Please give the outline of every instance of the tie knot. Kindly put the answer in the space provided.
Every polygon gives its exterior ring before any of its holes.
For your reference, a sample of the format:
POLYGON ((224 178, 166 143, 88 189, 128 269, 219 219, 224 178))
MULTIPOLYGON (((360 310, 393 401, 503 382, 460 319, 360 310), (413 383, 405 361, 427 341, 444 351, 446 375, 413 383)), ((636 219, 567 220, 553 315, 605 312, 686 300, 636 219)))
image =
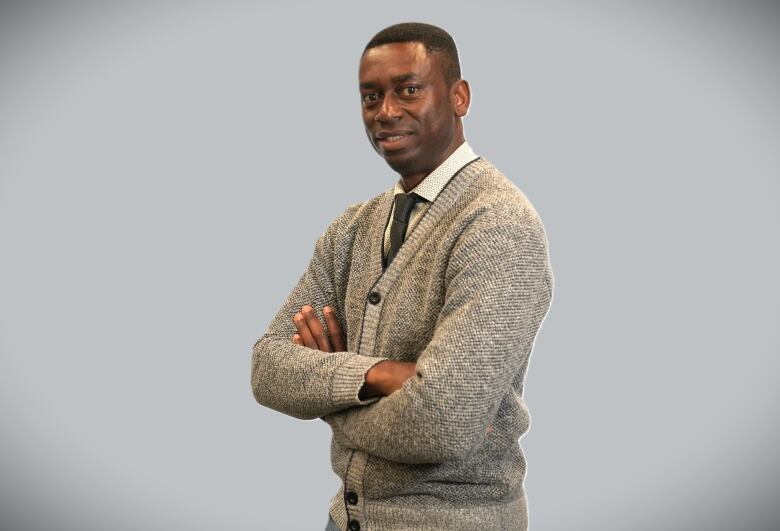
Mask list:
POLYGON ((410 193, 400 193, 395 195, 394 199, 395 203, 393 216, 396 220, 404 222, 407 221, 414 206, 418 201, 422 199, 420 196, 412 192, 410 193))

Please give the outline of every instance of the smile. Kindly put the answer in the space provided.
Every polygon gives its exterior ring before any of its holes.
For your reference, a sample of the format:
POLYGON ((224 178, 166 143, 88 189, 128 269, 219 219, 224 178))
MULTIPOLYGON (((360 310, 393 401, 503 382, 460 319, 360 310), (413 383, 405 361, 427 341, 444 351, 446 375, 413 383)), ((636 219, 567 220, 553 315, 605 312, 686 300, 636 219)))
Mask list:
POLYGON ((412 133, 403 133, 401 134, 395 135, 384 138, 377 138, 377 144, 382 147, 382 149, 386 151, 395 150, 400 148, 407 143, 406 140, 412 133))

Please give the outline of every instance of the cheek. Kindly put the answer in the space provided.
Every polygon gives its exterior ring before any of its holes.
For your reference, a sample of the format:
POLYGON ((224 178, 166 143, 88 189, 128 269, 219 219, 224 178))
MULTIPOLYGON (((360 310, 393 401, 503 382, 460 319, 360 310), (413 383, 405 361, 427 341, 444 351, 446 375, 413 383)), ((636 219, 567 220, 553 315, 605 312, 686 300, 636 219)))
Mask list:
POLYGON ((440 112, 433 104, 426 104, 418 107, 409 113, 421 124, 421 126, 424 130, 430 132, 438 130, 440 126, 438 117, 440 112))
POLYGON ((446 118, 441 109, 429 109, 425 115, 421 115, 421 122, 428 135, 428 142, 437 142, 436 138, 442 134, 448 128, 448 124, 446 118))

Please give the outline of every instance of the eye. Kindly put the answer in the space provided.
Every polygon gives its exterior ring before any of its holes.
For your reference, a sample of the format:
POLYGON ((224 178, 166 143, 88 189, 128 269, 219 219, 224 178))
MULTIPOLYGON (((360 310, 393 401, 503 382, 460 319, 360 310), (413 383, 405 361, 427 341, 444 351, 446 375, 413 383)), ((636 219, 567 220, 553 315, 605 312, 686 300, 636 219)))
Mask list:
POLYGON ((405 95, 409 96, 414 95, 418 92, 419 92, 419 87, 409 85, 411 86, 406 86, 402 88, 402 93, 405 95))
POLYGON ((375 92, 371 92, 363 95, 361 99, 362 99, 363 103, 368 104, 375 102, 378 100, 378 96, 375 92))

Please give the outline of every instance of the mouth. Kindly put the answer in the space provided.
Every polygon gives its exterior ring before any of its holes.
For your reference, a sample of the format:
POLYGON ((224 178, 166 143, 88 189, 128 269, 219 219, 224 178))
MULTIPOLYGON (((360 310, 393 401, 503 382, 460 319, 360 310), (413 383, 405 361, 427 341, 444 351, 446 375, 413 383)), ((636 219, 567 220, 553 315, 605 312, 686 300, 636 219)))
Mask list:
POLYGON ((379 147, 384 151, 394 151, 402 148, 408 143, 408 139, 413 134, 409 132, 400 132, 392 134, 380 133, 375 136, 376 144, 379 147))

